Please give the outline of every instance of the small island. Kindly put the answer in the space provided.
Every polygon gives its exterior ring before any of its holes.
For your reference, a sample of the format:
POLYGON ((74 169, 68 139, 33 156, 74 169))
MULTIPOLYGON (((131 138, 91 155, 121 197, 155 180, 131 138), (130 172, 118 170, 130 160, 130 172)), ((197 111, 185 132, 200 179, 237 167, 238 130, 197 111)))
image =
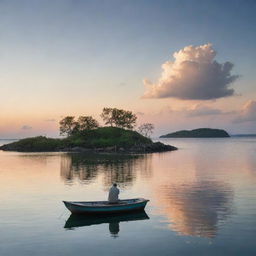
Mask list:
POLYGON ((141 153, 160 152, 176 150, 178 149, 173 146, 164 144, 160 142, 152 142, 152 140, 138 133, 138 132, 115 127, 99 127, 97 129, 86 131, 61 139, 57 138, 49 138, 42 136, 27 138, 8 144, 1 146, 0 150, 8 151, 31 152, 83 152, 122 153, 141 153))
POLYGON ((160 138, 219 138, 230 137, 230 135, 224 130, 220 129, 202 128, 198 128, 200 129, 188 130, 183 130, 168 134, 160 136, 160 138))
POLYGON ((116 153, 146 153, 170 151, 177 150, 177 148, 173 146, 164 144, 160 142, 154 142, 150 139, 149 134, 152 133, 153 125, 148 123, 141 125, 137 131, 133 130, 137 117, 132 112, 113 108, 104 108, 101 116, 107 126, 100 127, 98 122, 90 116, 80 116, 76 121, 74 116, 67 116, 60 121, 60 134, 67 136, 63 138, 48 138, 44 136, 40 136, 22 139, 18 141, 1 146, 0 150, 8 151, 31 152, 71 152, 116 153))

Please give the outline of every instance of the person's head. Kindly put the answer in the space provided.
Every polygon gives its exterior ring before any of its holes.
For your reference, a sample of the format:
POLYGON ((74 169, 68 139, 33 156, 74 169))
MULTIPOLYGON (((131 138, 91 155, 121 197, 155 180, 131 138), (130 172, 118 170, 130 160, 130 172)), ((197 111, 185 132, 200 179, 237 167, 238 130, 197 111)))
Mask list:
POLYGON ((117 187, 117 184, 115 183, 112 184, 114 185, 112 186, 117 187))

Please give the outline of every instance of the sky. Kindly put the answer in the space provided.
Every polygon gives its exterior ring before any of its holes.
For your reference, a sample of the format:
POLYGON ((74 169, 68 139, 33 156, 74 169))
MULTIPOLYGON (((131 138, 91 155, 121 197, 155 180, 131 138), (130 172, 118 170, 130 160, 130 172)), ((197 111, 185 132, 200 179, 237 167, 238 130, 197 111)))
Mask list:
POLYGON ((55 137, 59 135, 59 121, 66 115, 91 115, 103 125, 100 114, 104 107, 114 107, 133 111, 138 117, 138 125, 145 123, 153 123, 155 127, 154 137, 182 129, 192 129, 202 127, 226 129, 230 134, 256 133, 256 79, 255 75, 256 59, 256 15, 256 1, 244 0, 181 0, 177 1, 171 0, 129 0, 125 1, 115 0, 102 1, 96 0, 0 0, 0 138, 20 138, 41 135, 55 137))

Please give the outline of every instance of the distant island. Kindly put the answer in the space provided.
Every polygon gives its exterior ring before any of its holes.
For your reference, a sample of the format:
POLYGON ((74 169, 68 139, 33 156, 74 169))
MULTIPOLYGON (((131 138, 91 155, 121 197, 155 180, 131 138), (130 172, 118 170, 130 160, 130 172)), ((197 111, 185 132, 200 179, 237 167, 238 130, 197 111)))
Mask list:
POLYGON ((198 128, 200 129, 188 130, 183 130, 168 134, 160 136, 160 138, 217 138, 230 137, 230 135, 224 130, 220 129, 202 128, 198 128))
POLYGON ((2 146, 1 145, 0 150, 9 151, 32 152, 54 152, 58 151, 63 152, 93 152, 98 153, 102 152, 111 153, 143 153, 160 152, 177 150, 177 148, 173 146, 164 144, 160 142, 153 142, 148 135, 151 134, 154 127, 153 124, 147 123, 140 125, 138 131, 133 130, 137 118, 136 115, 129 111, 113 108, 104 108, 101 116, 107 126, 101 127, 98 122, 91 116, 81 116, 77 119, 73 116, 66 116, 59 122, 60 126, 60 134, 66 136, 63 138, 48 138, 44 136, 40 136, 22 139, 2 146))

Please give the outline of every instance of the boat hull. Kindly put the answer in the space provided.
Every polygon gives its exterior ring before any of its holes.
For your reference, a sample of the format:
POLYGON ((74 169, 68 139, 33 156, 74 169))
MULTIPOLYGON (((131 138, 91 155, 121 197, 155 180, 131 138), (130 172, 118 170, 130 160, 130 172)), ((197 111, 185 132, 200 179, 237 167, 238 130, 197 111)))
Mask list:
POLYGON ((143 199, 132 199, 131 198, 130 203, 129 200, 122 200, 118 201, 121 203, 114 204, 110 204, 107 202, 99 202, 97 205, 97 202, 73 202, 63 201, 63 202, 68 210, 72 213, 77 214, 107 214, 118 213, 131 212, 140 211, 144 210, 144 209, 146 205, 149 200, 143 199), (129 203, 127 203, 123 203, 124 201, 129 203), (134 202, 131 201, 133 200, 134 202))

